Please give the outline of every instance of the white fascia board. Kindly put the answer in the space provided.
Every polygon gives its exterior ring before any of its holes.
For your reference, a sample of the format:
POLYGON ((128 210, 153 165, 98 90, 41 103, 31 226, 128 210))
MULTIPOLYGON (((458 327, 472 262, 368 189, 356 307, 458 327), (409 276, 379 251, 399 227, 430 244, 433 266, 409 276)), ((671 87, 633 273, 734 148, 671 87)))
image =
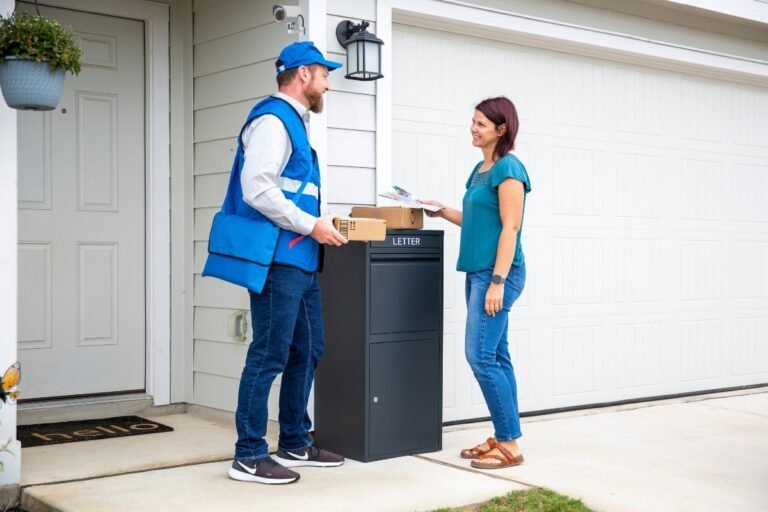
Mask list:
POLYGON ((768 24, 768 0, 731 0, 727 1, 719 0, 666 0, 670 3, 677 4, 744 19, 764 24, 768 24))
POLYGON ((450 30, 451 26, 475 29, 474 34, 482 36, 496 38, 519 44, 532 44, 560 51, 573 52, 578 48, 578 53, 639 63, 655 62, 672 64, 679 70, 693 71, 698 70, 707 71, 713 75, 743 80, 758 85, 768 85, 768 60, 761 60, 704 50, 638 36, 599 29, 521 14, 510 11, 473 5, 467 2, 452 0, 390 0, 389 4, 397 16, 429 20, 435 27, 450 30))

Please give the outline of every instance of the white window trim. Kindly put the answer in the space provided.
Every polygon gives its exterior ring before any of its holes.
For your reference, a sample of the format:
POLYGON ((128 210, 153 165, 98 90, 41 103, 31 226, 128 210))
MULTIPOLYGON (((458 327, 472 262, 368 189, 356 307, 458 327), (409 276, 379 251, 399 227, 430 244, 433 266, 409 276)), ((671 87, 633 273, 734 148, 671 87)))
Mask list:
POLYGON ((146 83, 145 108, 146 224, 146 353, 145 382, 146 392, 153 397, 155 406, 170 404, 170 313, 170 153, 169 149, 170 133, 169 111, 170 107, 169 78, 169 6, 142 0, 51 0, 47 3, 53 6, 94 13, 140 20, 145 23, 145 71, 146 83))
POLYGON ((382 49, 382 72, 385 78, 377 82, 376 109, 376 194, 382 193, 391 186, 392 88, 391 80, 386 77, 392 77, 392 15, 413 20, 416 25, 488 37, 492 35, 500 40, 555 50, 561 50, 596 57, 652 66, 675 71, 689 72, 716 78, 733 80, 764 87, 768 85, 768 61, 731 55, 582 26, 515 13, 511 11, 473 5, 460 0, 377 0, 377 36, 386 42, 382 49))

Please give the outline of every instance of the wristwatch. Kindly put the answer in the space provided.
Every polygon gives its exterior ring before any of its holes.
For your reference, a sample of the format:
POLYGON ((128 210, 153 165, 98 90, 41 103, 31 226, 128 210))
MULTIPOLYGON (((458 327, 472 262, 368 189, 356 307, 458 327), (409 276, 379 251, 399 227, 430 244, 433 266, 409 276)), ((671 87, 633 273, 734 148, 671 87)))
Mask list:
POLYGON ((492 283, 498 285, 503 283, 505 279, 504 277, 498 274, 494 274, 492 277, 492 283))

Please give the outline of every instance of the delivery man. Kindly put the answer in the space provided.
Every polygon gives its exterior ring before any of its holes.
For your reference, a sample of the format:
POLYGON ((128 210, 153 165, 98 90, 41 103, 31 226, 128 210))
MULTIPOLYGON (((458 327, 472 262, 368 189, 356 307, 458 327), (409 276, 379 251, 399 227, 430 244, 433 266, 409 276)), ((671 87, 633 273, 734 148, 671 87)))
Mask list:
POLYGON ((278 92, 255 105, 241 130, 227 193, 222 209, 214 219, 209 244, 209 256, 203 273, 249 288, 253 333, 240 383, 236 419, 238 437, 233 464, 227 473, 232 479, 270 484, 285 484, 297 481, 300 475, 288 468, 300 466, 330 467, 343 465, 344 458, 314 445, 308 432, 312 425, 306 409, 316 367, 324 349, 321 297, 317 274, 321 257, 321 244, 340 245, 348 242, 334 227, 322 200, 324 196, 317 157, 308 140, 310 112, 322 113, 329 72, 339 68, 342 64, 327 60, 311 41, 295 42, 283 49, 276 63, 278 92), (277 455, 270 458, 265 438, 268 418, 268 398, 273 381, 280 372, 279 422, 280 430, 277 455))

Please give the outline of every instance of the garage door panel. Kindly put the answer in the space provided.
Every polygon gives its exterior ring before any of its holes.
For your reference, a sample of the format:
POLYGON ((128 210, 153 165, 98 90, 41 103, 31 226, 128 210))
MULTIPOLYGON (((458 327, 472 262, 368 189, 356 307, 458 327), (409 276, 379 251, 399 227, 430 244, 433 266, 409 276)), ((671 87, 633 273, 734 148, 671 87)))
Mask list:
POLYGON ((611 339, 615 351, 613 359, 616 363, 616 377, 615 386, 621 390, 627 390, 660 385, 664 379, 663 371, 664 367, 663 360, 665 352, 663 344, 670 337, 665 335, 665 327, 661 319, 640 322, 636 320, 617 324, 613 331, 611 339))
POLYGON ((676 83, 662 73, 624 65, 615 65, 607 75, 606 94, 610 111, 610 129, 642 136, 646 139, 661 136, 670 130, 673 109, 669 108, 676 103, 676 83))
POLYGON ((607 367, 602 356, 605 352, 605 326, 599 323, 587 325, 573 325, 554 328, 552 332, 551 361, 554 371, 552 393, 554 398, 577 395, 587 395, 606 388, 607 367))
MULTIPOLYGON (((482 155, 471 145, 468 127, 474 103, 500 93, 514 100, 522 122, 515 152, 528 168, 534 189, 527 202, 523 237, 528 271, 528 284, 510 315, 509 346, 517 376, 521 411, 532 411, 768 382, 768 269, 768 201, 763 200, 768 187, 768 90, 658 69, 395 24, 393 39, 393 181, 421 195, 460 206, 466 177, 482 155), (441 87, 415 87, 413 76, 427 76, 441 87)), ((458 249, 459 229, 430 219, 427 226, 446 230, 445 343, 446 421, 488 415, 481 393, 464 358, 464 275, 452 271, 458 249)))
POLYGON ((728 354, 721 340, 724 335, 724 321, 719 318, 702 318, 682 321, 680 327, 680 356, 679 360, 680 366, 680 380, 686 382, 709 381, 723 377, 726 369, 721 363, 728 354))
POLYGON ((768 372, 768 346, 765 335, 768 330, 768 316, 748 316, 733 318, 730 322, 731 333, 733 333, 733 353, 731 373, 737 376, 760 376, 768 372))
POLYGON ((768 223, 768 201, 766 201, 766 192, 768 192, 768 165, 759 165, 736 162, 730 162, 728 166, 728 173, 730 188, 728 196, 728 218, 735 221, 768 223))
MULTIPOLYGON (((530 82, 527 78, 528 73, 549 73, 550 67, 542 69, 532 63, 529 55, 524 52, 510 53, 502 46, 482 42, 468 45, 470 49, 469 63, 470 79, 458 81, 468 84, 466 90, 470 116, 473 104, 486 97, 502 95, 509 95, 511 91, 516 91, 522 94, 530 88, 530 82), (496 70, 492 75, 488 73, 489 68, 496 70)), ((549 117, 551 110, 551 103, 535 103, 519 105, 521 119, 530 120, 538 115, 549 117)))
POLYGON ((730 255, 732 263, 729 267, 729 281, 731 292, 731 297, 735 299, 752 299, 755 306, 766 301, 755 301, 768 298, 768 276, 765 270, 765 266, 768 261, 768 240, 734 240, 731 245, 730 255))
MULTIPOLYGON (((448 70, 456 70, 456 60, 466 61, 465 51, 459 48, 453 48, 459 55, 440 50, 450 44, 448 35, 442 36, 438 32, 432 37, 425 39, 416 32, 405 30, 398 36, 398 44, 393 46, 392 61, 399 64, 393 68, 393 80, 417 76, 431 77, 443 75, 448 70)), ((408 87, 397 88, 393 90, 393 103, 398 106, 415 108, 421 110, 450 113, 454 111, 454 106, 451 100, 458 96, 454 86, 459 80, 455 80, 443 84, 439 87, 427 87, 415 85, 408 87)))
POLYGON ((614 259, 617 265, 613 287, 615 291, 614 301, 620 303, 653 302, 661 302, 663 298, 662 274, 663 250, 663 241, 658 238, 633 238, 615 240, 614 259))
POLYGON ((556 84, 569 84, 561 92, 553 95, 553 123, 592 130, 601 130, 605 128, 605 120, 606 112, 604 84, 605 80, 605 70, 603 65, 597 61, 579 58, 572 56, 559 56, 554 58, 552 64, 553 76, 552 80, 556 84))
POLYGON ((725 134, 725 125, 721 122, 732 109, 732 98, 727 88, 718 83, 701 79, 692 79, 682 78, 679 83, 679 110, 680 136, 686 139, 713 142, 724 142, 725 134))
POLYGON ((606 192, 604 187, 595 185, 606 183, 605 170, 605 160, 606 156, 604 151, 577 147, 555 146, 553 150, 553 160, 560 164, 553 167, 553 177, 551 185, 552 195, 552 213, 556 215, 601 217, 605 214, 606 192))
POLYGON ((733 87, 733 110, 732 117, 733 129, 732 134, 734 143, 764 148, 768 147, 768 98, 768 90, 742 85, 733 87))
POLYGON ((678 184, 680 192, 680 218, 688 220, 709 221, 721 221, 723 217, 723 207, 725 187, 724 174, 724 164, 722 160, 716 158, 706 159, 699 157, 687 158, 683 157, 678 184))
POLYGON ((425 198, 425 194, 443 197, 458 197, 461 178, 461 170, 455 168, 457 142, 454 134, 438 134, 413 131, 399 131, 395 130, 393 138, 393 146, 399 148, 392 154, 392 179, 395 184, 409 183, 409 191, 425 198), (434 176, 440 176, 441 180, 434 180, 434 176))
POLYGON ((664 212, 663 207, 671 203, 662 203, 663 191, 668 190, 669 175, 663 172, 664 161, 663 156, 650 152, 620 153, 615 154, 611 171, 615 188, 612 195, 615 200, 615 215, 624 218, 653 218, 657 219, 663 216, 664 212))
POLYGON ((680 240, 679 249, 674 253, 679 254, 680 263, 679 282, 680 291, 679 296, 679 301, 724 301, 724 279, 729 277, 723 270, 727 268, 724 264, 724 243, 720 240, 680 240))

